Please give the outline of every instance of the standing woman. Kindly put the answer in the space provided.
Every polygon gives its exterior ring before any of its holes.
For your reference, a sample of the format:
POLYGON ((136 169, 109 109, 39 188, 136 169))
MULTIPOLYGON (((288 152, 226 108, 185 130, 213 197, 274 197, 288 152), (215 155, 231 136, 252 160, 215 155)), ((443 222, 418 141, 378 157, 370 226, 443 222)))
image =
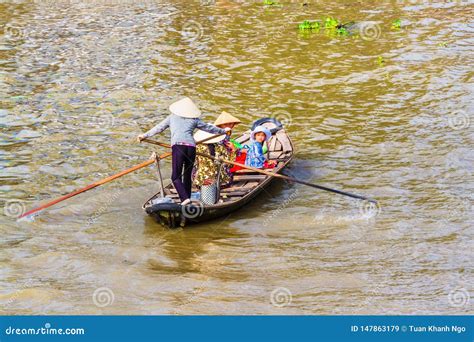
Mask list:
POLYGON ((182 205, 186 205, 190 203, 192 183, 191 177, 196 154, 196 143, 193 137, 193 133, 196 128, 214 134, 226 134, 230 129, 224 129, 205 123, 199 119, 202 113, 190 98, 186 97, 170 105, 169 109, 171 114, 164 120, 147 132, 138 136, 137 141, 139 142, 154 135, 162 132, 169 127, 171 132, 172 158, 172 173, 171 177, 173 184, 179 195, 182 205))

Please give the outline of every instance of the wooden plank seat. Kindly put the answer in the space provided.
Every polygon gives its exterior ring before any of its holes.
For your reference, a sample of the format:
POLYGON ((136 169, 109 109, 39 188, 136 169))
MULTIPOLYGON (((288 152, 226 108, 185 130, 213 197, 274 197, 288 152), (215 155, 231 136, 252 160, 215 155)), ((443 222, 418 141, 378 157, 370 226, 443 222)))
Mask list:
POLYGON ((254 175, 236 175, 234 176, 234 180, 235 182, 239 181, 243 181, 262 180, 269 176, 264 175, 256 174, 254 175))
MULTIPOLYGON (((250 190, 251 189, 242 189, 242 191, 238 191, 226 192, 221 191, 220 194, 221 197, 228 197, 243 196, 247 194, 250 190)), ((175 198, 179 198, 179 195, 177 194, 168 194, 170 195, 166 195, 166 197, 175 198)))
POLYGON ((252 170, 246 169, 243 169, 239 170, 235 172, 234 171, 234 175, 239 174, 260 174, 257 172, 252 170))

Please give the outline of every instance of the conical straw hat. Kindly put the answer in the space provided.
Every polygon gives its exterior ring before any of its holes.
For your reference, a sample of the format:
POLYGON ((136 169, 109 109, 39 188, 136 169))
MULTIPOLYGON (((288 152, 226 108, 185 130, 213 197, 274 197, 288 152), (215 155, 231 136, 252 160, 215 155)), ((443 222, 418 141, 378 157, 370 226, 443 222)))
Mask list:
POLYGON ((227 112, 223 111, 213 124, 216 125, 216 126, 224 124, 228 124, 232 123, 237 124, 241 123, 241 121, 227 112))
MULTIPOLYGON (((202 130, 197 130, 195 134, 194 135, 194 140, 197 142, 204 140, 210 137, 216 135, 202 130)), ((224 133, 223 135, 217 136, 217 137, 210 140, 205 141, 204 144, 211 144, 220 142, 225 139, 226 135, 224 133)))
POLYGON ((169 106, 169 108, 170 112, 176 115, 187 118, 197 118, 201 116, 201 112, 195 103, 188 97, 185 97, 175 102, 169 106))

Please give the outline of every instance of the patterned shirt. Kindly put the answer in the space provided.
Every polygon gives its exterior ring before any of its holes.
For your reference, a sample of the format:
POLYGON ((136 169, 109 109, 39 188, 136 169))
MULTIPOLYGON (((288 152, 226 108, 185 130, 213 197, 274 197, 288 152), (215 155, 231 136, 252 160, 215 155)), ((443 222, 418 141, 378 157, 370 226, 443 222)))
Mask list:
MULTIPOLYGON (((194 184, 199 187, 203 185, 205 181, 213 182, 217 180, 217 177, 219 166, 214 160, 198 155, 196 158, 195 167, 193 172, 194 184)), ((232 161, 234 161, 236 156, 234 152, 226 147, 223 143, 218 143, 214 144, 201 144, 197 145, 196 152, 201 153, 208 154, 232 161), (213 149, 213 153, 210 151, 213 149)), ((220 178, 220 185, 223 186, 228 185, 232 182, 233 174, 229 171, 232 165, 224 164, 220 178)))

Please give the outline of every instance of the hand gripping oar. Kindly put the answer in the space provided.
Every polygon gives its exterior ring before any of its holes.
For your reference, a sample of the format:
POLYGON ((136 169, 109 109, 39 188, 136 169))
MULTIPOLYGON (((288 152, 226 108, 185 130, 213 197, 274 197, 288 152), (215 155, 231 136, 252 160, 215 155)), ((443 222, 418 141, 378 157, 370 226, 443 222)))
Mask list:
MULTIPOLYGON (((327 187, 307 182, 280 174, 256 168, 232 161, 221 158, 214 157, 210 155, 202 153, 197 152, 196 154, 201 156, 222 162, 233 165, 239 166, 246 169, 269 176, 283 179, 288 181, 305 185, 315 188, 331 192, 350 197, 367 201, 375 204, 379 204, 376 200, 363 196, 327 187)), ((148 139, 144 139, 145 142, 152 144, 158 145, 164 147, 170 148, 170 145, 156 141, 148 139)))
MULTIPOLYGON (((121 172, 96 182, 58 198, 38 207, 24 213, 18 218, 22 218, 33 214, 68 199, 82 193, 107 183, 114 180, 127 174, 135 171, 147 166, 155 162, 157 158, 152 158, 140 164, 134 166, 121 172)), ((203 143, 223 134, 218 134, 197 142, 199 143, 203 143)), ((166 158, 171 155, 171 151, 163 154, 158 157, 160 159, 166 158)))

